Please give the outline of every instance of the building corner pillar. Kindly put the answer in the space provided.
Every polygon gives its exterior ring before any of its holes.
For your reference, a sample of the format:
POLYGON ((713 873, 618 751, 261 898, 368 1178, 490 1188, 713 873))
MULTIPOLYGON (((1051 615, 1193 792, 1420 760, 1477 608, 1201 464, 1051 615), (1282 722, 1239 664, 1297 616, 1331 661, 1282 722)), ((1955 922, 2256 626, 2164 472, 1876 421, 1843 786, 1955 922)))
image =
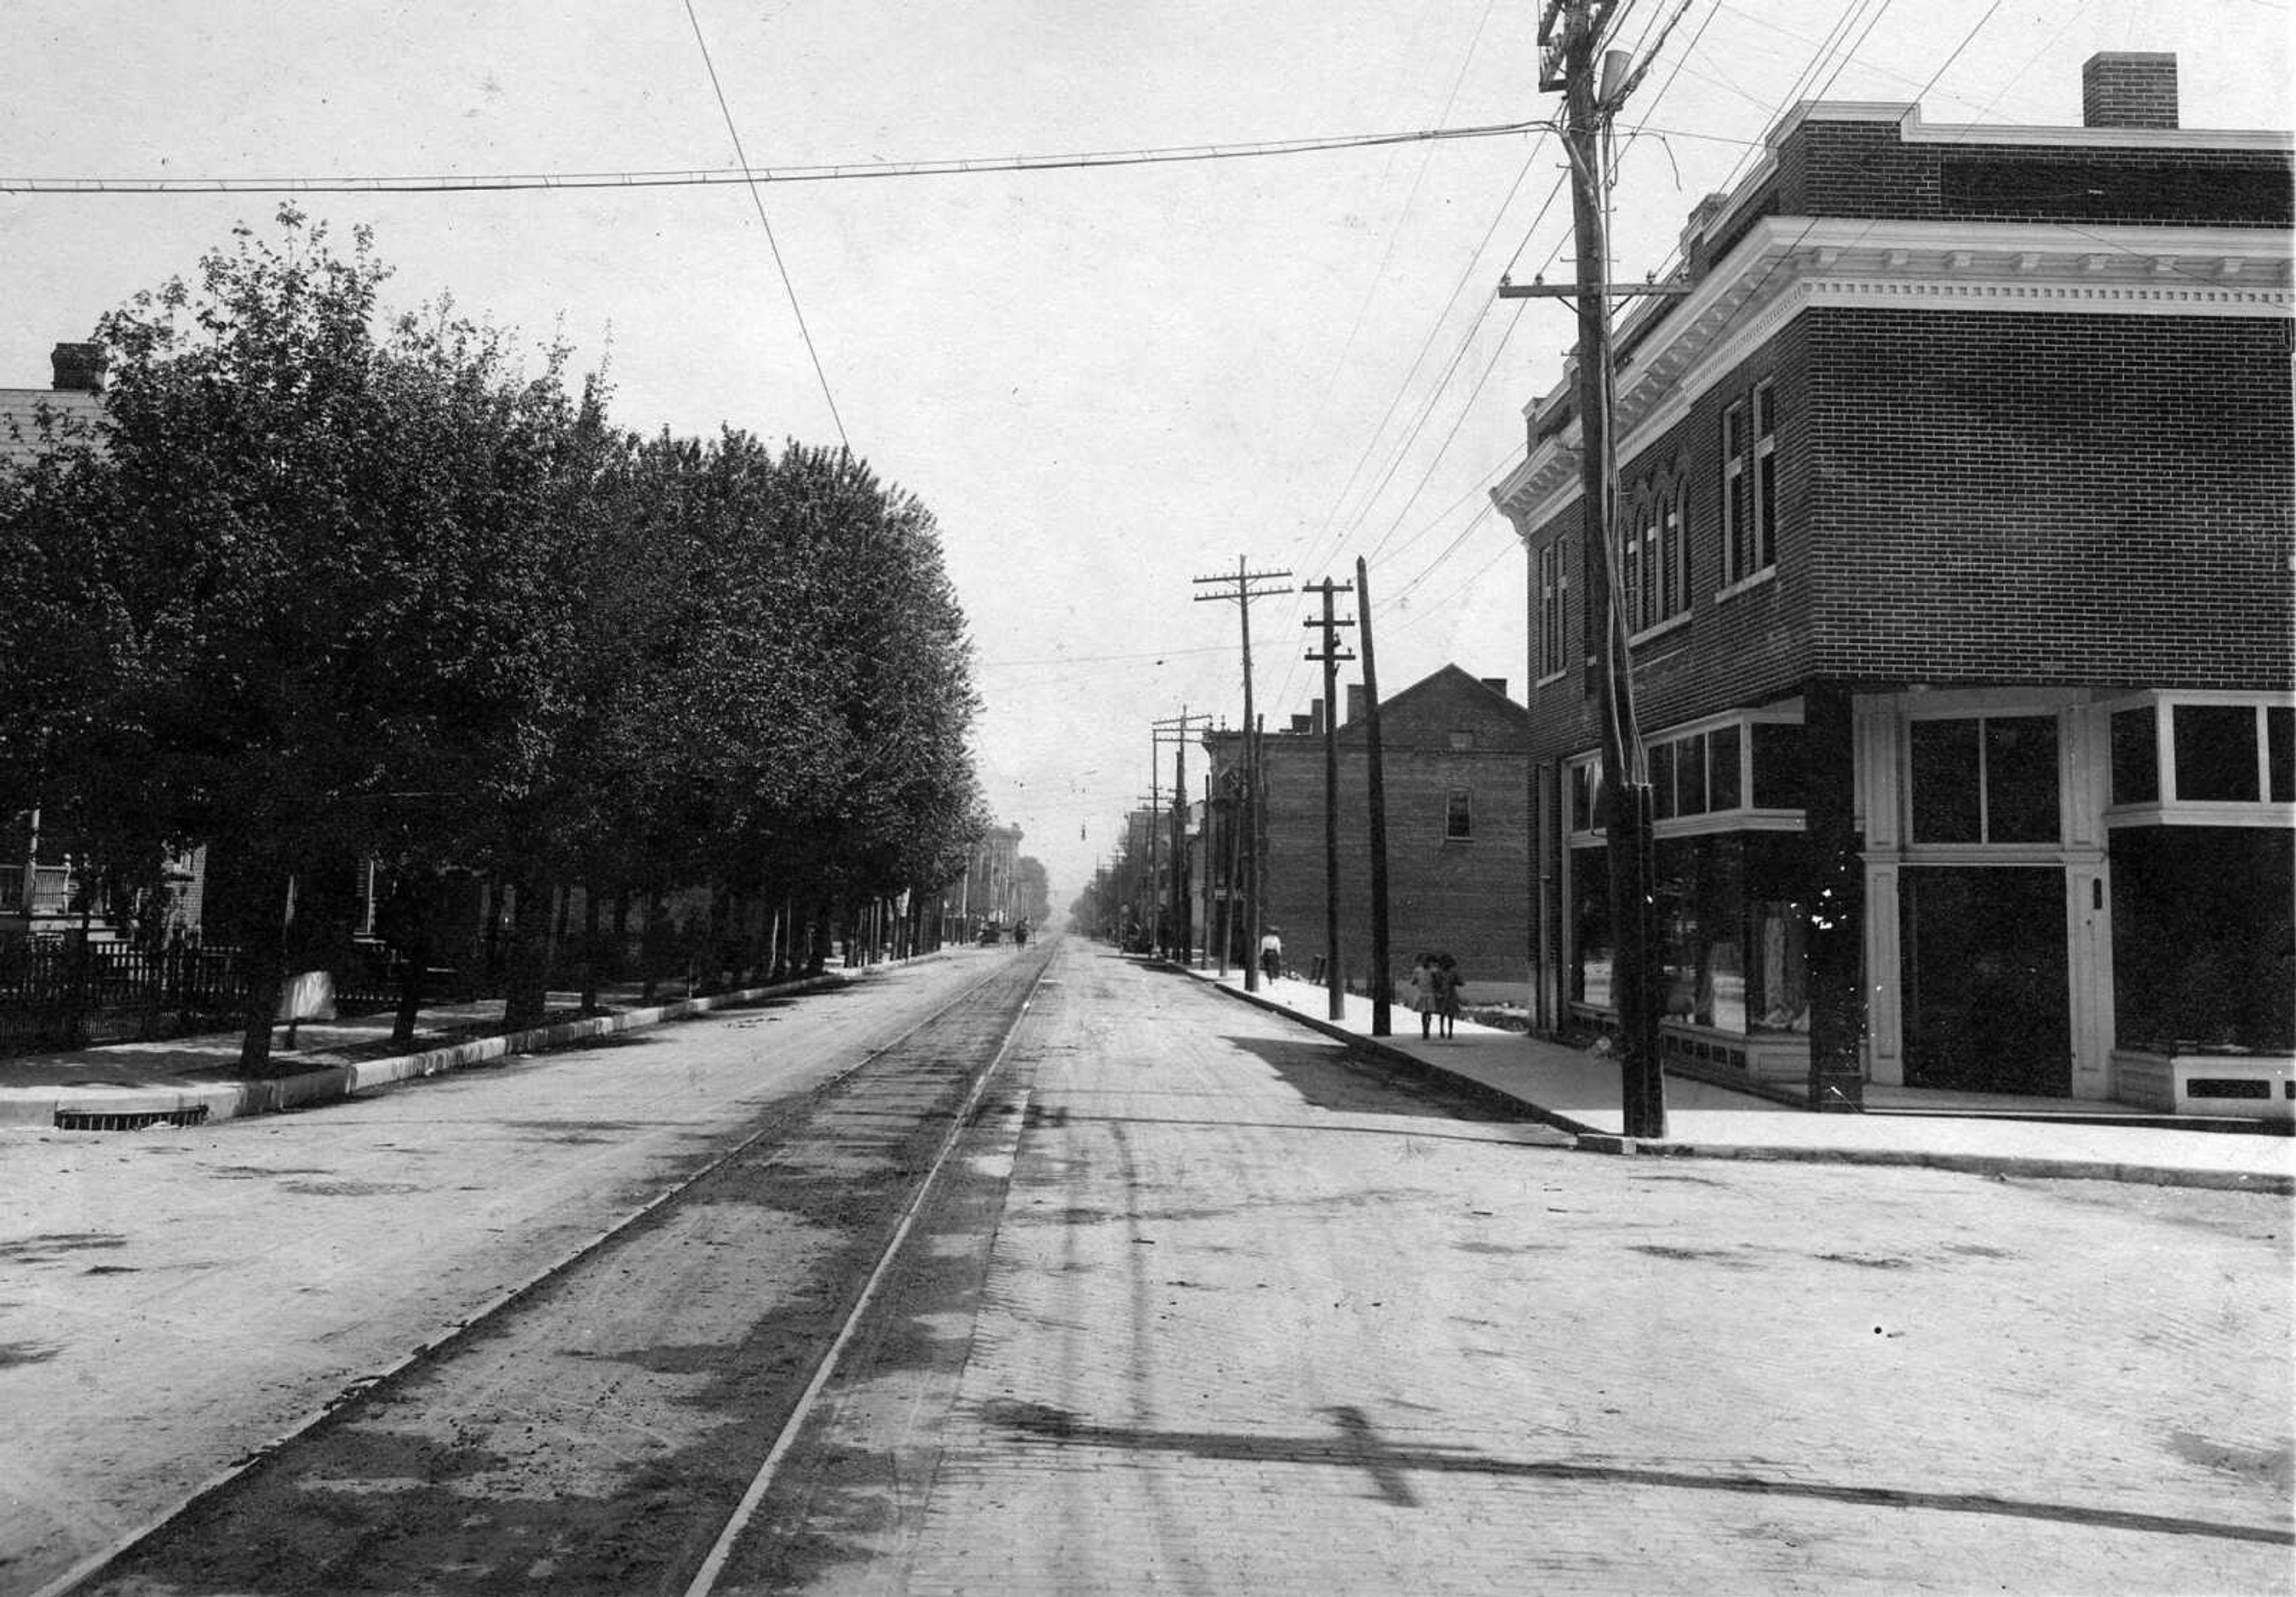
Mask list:
POLYGON ((1819 1112, 1861 1112, 1864 1106, 1864 1057, 1868 1013, 1862 966, 1866 927, 1864 848, 1857 816, 1857 746, 1853 695, 1844 684, 1819 681, 1805 689, 1803 721, 1806 835, 1810 855, 1809 896, 1805 905, 1810 1026, 1809 1106, 1819 1112))

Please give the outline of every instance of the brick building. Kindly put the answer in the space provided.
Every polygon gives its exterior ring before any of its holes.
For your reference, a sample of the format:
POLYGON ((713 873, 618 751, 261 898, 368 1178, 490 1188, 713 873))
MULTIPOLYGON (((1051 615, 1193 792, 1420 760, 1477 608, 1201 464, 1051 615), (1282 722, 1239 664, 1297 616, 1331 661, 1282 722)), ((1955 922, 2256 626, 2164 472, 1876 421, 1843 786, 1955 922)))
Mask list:
POLYGON ((1004 936, 1021 913, 1015 884, 1022 829, 1009 825, 991 825, 970 850, 965 874, 942 889, 939 900, 943 940, 972 942, 989 928, 1004 936))
MULTIPOLYGON (((1667 1048, 1759 1077, 1807 1079, 1813 1050, 1874 1083, 2067 1096, 2290 1112, 2292 688, 2290 135, 2179 129, 2173 56, 2100 55, 2086 67, 2085 127, 1929 127, 1913 106, 1805 103, 1772 131, 1759 168, 1689 217, 1677 296, 1644 301, 1617 336, 1618 574, 1653 789, 1667 1048), (1838 913, 1860 936, 1811 938, 1838 913)), ((1533 774, 1538 827, 1532 935, 1537 1020, 1599 1020, 1611 1002, 1595 684, 1570 373, 1529 409, 1528 458, 1494 494, 1529 549, 1533 774)))
MULTIPOLYGON (((1529 717, 1496 679, 1478 679, 1454 664, 1382 701, 1381 715, 1390 880, 1390 947, 1395 979, 1406 979, 1418 953, 1448 950, 1460 964, 1470 1002, 1521 1001, 1524 995, 1524 892, 1529 831, 1525 760, 1530 747, 1529 717)), ((1324 707, 1320 700, 1286 732, 1268 732, 1264 740, 1267 880, 1262 922, 1280 928, 1287 964, 1305 976, 1326 954, 1324 707)), ((1367 990, 1371 945, 1368 832, 1368 745, 1363 688, 1350 684, 1347 719, 1337 728, 1341 972, 1357 990, 1367 990)), ((1212 791, 1222 791, 1242 747, 1238 733, 1216 730, 1203 737, 1213 760, 1212 791)))

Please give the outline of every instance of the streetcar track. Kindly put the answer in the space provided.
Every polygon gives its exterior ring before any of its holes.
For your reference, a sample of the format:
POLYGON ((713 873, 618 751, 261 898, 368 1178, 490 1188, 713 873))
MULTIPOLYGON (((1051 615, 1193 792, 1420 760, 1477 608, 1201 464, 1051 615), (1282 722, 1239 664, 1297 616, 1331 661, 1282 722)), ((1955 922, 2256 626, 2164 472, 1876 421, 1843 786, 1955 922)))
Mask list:
MULTIPOLYGON (((1011 965, 1000 962, 906 1028, 767 1111, 755 1130, 683 1175, 605 1228, 379 1371, 355 1377, 279 1435, 236 1457, 164 1511, 36 1590, 30 1597, 61 1597, 86 1589, 172 1527, 204 1509, 220 1504, 291 1448, 311 1442, 390 1396, 484 1332, 640 1230, 699 1187, 754 1158, 760 1172, 789 1171, 807 1150, 790 1134, 824 1111, 824 1102, 862 1073, 901 1050, 1013 973, 1011 965)), ((921 1198, 1010 1044, 1050 960, 1048 946, 1018 1006, 1003 1024, 992 1059, 981 1068, 963 1110, 950 1117, 951 1135, 915 1187, 921 1198)), ((868 1144, 849 1139, 847 1148, 866 1151, 868 1144)), ((863 1302, 848 1312, 847 1323, 857 1318, 863 1302)), ((871 1280, 882 1274, 882 1258, 871 1280)))
POLYGON ((1003 1038, 972 1085, 964 1105, 953 1116, 933 1159, 916 1184, 880 1256, 746 1492, 686 1589, 685 1597, 709 1597, 781 1466, 804 1430, 836 1370, 841 1355, 852 1341, 955 1148, 980 1117, 988 1087, 1004 1061, 1050 966, 1048 948, 1003 1038))

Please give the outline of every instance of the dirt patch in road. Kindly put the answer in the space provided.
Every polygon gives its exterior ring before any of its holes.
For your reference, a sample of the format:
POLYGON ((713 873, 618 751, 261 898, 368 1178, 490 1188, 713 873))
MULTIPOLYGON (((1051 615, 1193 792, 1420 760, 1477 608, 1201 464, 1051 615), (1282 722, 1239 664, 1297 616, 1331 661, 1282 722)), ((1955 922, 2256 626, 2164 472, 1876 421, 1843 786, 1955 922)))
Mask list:
MULTIPOLYGON (((885 1055, 849 1080, 777 1113, 767 1135, 432 1356, 348 1399, 327 1418, 131 1550, 90 1591, 252 1593, 277 1597, 461 1590, 614 1594, 683 1590, 793 1409, 968 1085, 972 1057, 948 1044, 919 1059, 885 1055)), ((570 1120, 528 1126, 548 1134, 598 1129, 570 1120)))

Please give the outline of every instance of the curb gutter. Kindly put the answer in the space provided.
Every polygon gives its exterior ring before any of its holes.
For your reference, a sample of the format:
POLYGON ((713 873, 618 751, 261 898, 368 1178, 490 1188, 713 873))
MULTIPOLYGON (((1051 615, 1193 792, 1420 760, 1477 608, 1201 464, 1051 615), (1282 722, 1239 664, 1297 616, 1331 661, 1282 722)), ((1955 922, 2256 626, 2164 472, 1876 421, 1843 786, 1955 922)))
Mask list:
POLYGON ((1167 962, 1165 967, 1190 976, 1206 987, 1316 1030, 1364 1053, 1424 1077, 1438 1077, 1483 1101, 1572 1134, 1578 1151, 1605 1154, 1927 1167, 2008 1179, 2087 1180, 2296 1196, 2296 1178, 2285 1175, 2137 1165, 2106 1161, 1914 1150, 1726 1144, 1638 1139, 1609 1133, 1431 1063, 1398 1048, 1243 990, 1224 986, 1167 962))
POLYGON ((824 976, 563 1020, 514 1032, 493 1035, 398 1056, 317 1067, 294 1075, 250 1082, 226 1082, 175 1090, 151 1086, 106 1093, 62 1089, 54 1100, 37 1100, 0 1107, 0 1123, 50 1126, 60 1114, 130 1115, 207 1110, 204 1124, 328 1103, 395 1083, 452 1072, 513 1054, 540 1052, 593 1038, 649 1027, 765 998, 826 990, 844 985, 845 978, 824 976))

